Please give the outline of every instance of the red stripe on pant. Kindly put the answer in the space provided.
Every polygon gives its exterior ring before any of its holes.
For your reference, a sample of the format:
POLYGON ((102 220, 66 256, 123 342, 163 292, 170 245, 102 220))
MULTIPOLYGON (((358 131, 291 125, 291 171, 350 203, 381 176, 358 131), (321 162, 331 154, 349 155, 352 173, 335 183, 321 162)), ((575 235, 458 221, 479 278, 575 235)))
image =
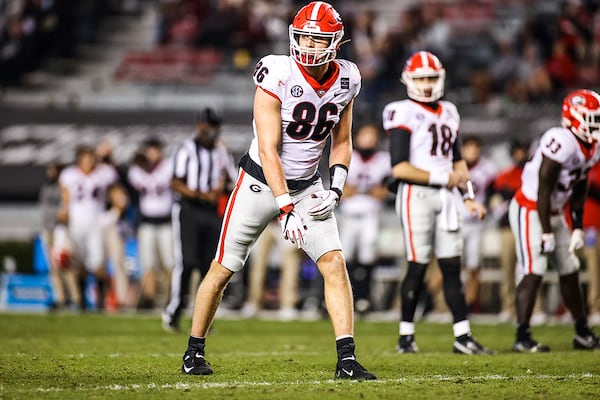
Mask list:
POLYGON ((241 168, 239 177, 234 190, 231 195, 225 212, 225 217, 222 230, 221 235, 219 242, 218 256, 216 261, 222 264, 223 257, 224 253, 224 247, 225 239, 227 234, 229 222, 231 217, 232 210, 235 203, 236 198, 242 182, 245 175, 245 171, 241 168))

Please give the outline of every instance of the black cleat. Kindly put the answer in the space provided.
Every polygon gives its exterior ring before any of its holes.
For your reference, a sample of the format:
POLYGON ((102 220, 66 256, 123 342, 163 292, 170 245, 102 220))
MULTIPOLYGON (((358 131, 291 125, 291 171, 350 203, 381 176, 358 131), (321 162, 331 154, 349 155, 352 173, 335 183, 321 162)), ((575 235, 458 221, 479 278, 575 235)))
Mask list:
POLYGON ((477 355, 490 355, 494 352, 480 344, 470 335, 463 335, 455 339, 453 346, 453 352, 458 354, 477 355))
POLYGON ((418 353, 419 350, 414 339, 414 335, 401 335, 399 339, 397 349, 399 354, 400 353, 418 353))
POLYGON ((353 356, 352 358, 348 358, 338 361, 336 366, 335 379, 363 380, 373 380, 377 379, 376 375, 366 370, 360 363, 359 364, 353 356))
POLYGON ((512 349, 513 352, 531 353, 550 352, 550 347, 544 344, 542 344, 530 338, 526 340, 520 341, 516 341, 513 346, 512 349))
POLYGON ((189 375, 211 375, 213 371, 209 363, 205 359, 203 355, 195 350, 187 350, 184 354, 183 358, 182 373, 189 375))
POLYGON ((592 333, 590 332, 583 336, 577 334, 573 340, 573 345, 574 349, 581 350, 595 350, 600 349, 600 339, 592 333))

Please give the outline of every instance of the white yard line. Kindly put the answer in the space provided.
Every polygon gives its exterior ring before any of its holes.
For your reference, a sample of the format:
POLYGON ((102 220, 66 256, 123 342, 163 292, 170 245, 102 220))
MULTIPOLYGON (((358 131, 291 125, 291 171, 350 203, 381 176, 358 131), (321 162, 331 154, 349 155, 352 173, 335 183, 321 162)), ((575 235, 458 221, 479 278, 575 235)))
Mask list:
MULTIPOLYGON (((102 386, 71 388, 52 387, 32 389, 38 392, 69 392, 74 391, 83 392, 106 391, 127 391, 140 389, 159 390, 187 390, 197 388, 207 389, 214 388, 244 388, 278 386, 323 385, 328 385, 339 384, 340 381, 330 379, 325 380, 305 381, 270 382, 266 381, 258 382, 241 381, 223 382, 197 382, 193 383, 185 382, 181 382, 162 384, 149 383, 141 384, 120 385, 118 384, 102 386)), ((595 379, 600 377, 600 375, 596 375, 591 373, 583 373, 581 374, 557 375, 548 375, 544 374, 540 375, 533 374, 521 375, 496 375, 498 374, 475 376, 467 377, 459 375, 435 375, 427 377, 413 377, 393 379, 381 379, 369 382, 369 384, 408 383, 433 382, 444 382, 457 380, 478 382, 483 381, 511 381, 515 380, 528 381, 553 380, 568 380, 595 379)), ((32 390, 23 390, 18 392, 29 392, 32 390)))

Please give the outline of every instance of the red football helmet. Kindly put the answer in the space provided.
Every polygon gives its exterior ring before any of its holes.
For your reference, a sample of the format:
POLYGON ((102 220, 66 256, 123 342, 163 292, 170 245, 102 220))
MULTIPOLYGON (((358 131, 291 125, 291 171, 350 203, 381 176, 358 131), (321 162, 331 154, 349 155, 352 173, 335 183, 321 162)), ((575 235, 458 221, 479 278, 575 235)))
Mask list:
POLYGON ((401 81, 407 86, 407 93, 410 98, 422 102, 432 102, 442 97, 444 93, 445 75, 445 70, 437 57, 432 53, 425 51, 420 51, 413 54, 407 61, 401 76, 401 81), (435 78, 434 83, 424 80, 414 81, 419 78, 435 78))
POLYGON ((328 3, 320 1, 313 1, 299 10, 289 27, 290 53, 300 65, 311 66, 321 65, 333 60, 336 56, 338 50, 344 33, 343 24, 340 16, 336 10, 328 3), (326 40, 328 44, 327 48, 319 48, 301 47, 299 44, 299 39, 302 35, 311 37, 317 40, 326 40))
POLYGON ((564 99, 562 107, 562 126, 568 129, 582 140, 588 143, 600 140, 600 96, 594 91, 584 89, 580 89, 572 92, 564 99))

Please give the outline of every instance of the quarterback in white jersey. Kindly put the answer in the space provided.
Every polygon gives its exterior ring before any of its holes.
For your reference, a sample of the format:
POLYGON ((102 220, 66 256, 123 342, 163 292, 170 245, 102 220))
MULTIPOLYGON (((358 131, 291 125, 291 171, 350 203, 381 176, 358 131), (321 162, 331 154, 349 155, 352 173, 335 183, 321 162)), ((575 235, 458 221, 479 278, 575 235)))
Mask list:
POLYGON ((365 313, 370 308, 370 283, 371 273, 377 260, 377 247, 379 234, 380 218, 384 201, 387 196, 386 180, 391 174, 391 169, 389 152, 377 150, 379 131, 378 126, 367 124, 360 127, 354 139, 354 149, 344 192, 344 197, 340 204, 338 216, 340 220, 340 238, 347 261, 351 280, 355 296, 355 307, 358 313, 365 313))
POLYGON ((198 289, 192 322, 191 334, 182 369, 183 373, 201 375, 213 373, 204 359, 205 336, 212 321, 224 288, 234 273, 242 268, 254 243, 270 221, 278 215, 283 235, 305 251, 317 265, 324 278, 326 305, 332 321, 338 356, 335 377, 341 379, 376 379, 374 375, 357 362, 354 352, 352 290, 342 253, 334 210, 342 196, 352 149, 351 132, 353 99, 360 92, 361 79, 356 65, 348 61, 335 59, 344 32, 340 16, 329 3, 314 1, 300 9, 289 28, 290 40, 290 56, 269 55, 259 61, 254 72, 255 92, 253 125, 255 137, 247 154, 240 160, 240 170, 235 187, 228 201, 215 258, 208 273, 198 289), (332 137, 329 161, 331 180, 329 189, 325 190, 317 169, 328 137, 332 137))
POLYGON ((564 99, 562 107, 562 127, 554 127, 544 133, 531 160, 526 163, 523 171, 521 188, 516 192, 509 206, 509 221, 515 239, 517 252, 517 276, 519 281, 516 291, 517 321, 517 336, 512 350, 520 352, 549 352, 549 347, 531 339, 530 322, 533 306, 550 260, 559 274, 562 298, 574 318, 576 335, 572 343, 575 349, 600 349, 599 339, 589 329, 578 278, 579 260, 574 252, 584 246, 583 219, 583 206, 587 193, 588 172, 600 159, 598 144, 600 137, 600 95, 590 90, 575 90, 564 99), (568 202, 574 227, 572 234, 566 223, 564 209, 568 202))
POLYGON ((491 352, 472 338, 460 276, 462 245, 459 216, 461 200, 456 189, 465 191, 465 206, 469 212, 481 219, 485 216, 486 209, 475 200, 466 164, 461 157, 458 133, 460 120, 456 105, 440 99, 444 89, 445 70, 437 57, 427 51, 420 51, 409 57, 402 74, 402 82, 406 85, 409 99, 390 103, 383 109, 383 126, 390 136, 392 175, 400 183, 397 191, 396 210, 403 228, 408 268, 401 287, 402 311, 398 349, 401 353, 418 352, 414 337, 415 331, 414 316, 427 266, 435 253, 443 276, 443 286, 445 298, 454 320, 454 352, 466 354, 487 354, 491 352))

